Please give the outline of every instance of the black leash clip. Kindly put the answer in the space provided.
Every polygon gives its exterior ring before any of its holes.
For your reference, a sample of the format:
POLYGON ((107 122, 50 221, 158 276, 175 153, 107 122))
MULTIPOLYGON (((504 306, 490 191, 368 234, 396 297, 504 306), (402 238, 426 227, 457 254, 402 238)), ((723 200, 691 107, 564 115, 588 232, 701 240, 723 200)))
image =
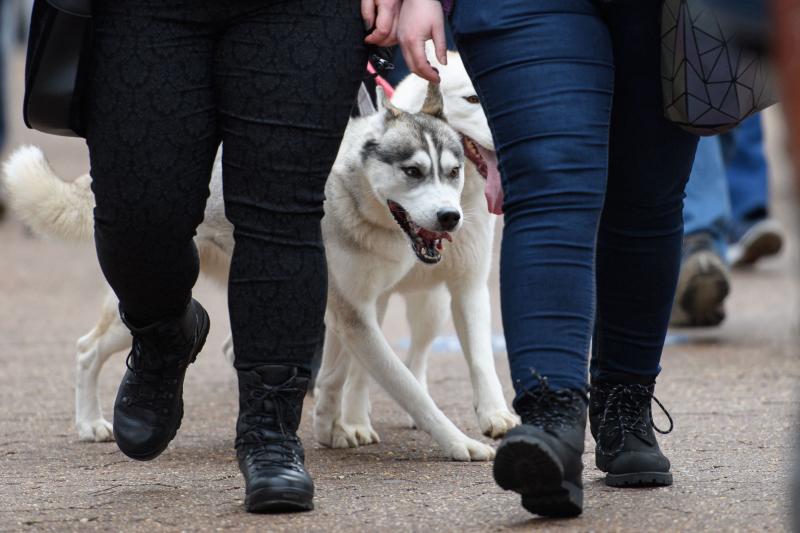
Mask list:
POLYGON ((394 48, 380 47, 373 45, 368 45, 367 48, 369 61, 372 65, 376 72, 372 76, 374 77, 395 69, 395 65, 391 61, 393 54, 394 48))

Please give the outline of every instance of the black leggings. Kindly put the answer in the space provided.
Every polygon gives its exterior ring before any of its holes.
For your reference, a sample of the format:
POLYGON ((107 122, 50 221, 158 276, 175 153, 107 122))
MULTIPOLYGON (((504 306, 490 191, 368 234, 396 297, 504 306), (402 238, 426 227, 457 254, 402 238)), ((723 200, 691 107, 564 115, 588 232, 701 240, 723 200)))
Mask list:
POLYGON ((95 37, 86 112, 87 134, 95 199, 95 241, 100 264, 126 315, 142 325, 181 313, 187 304, 200 267, 192 238, 203 217, 212 165, 220 142, 224 142, 223 167, 226 217, 234 224, 235 245, 227 294, 238 370, 266 363, 290 364, 307 368, 321 335, 327 287, 326 266, 320 231, 324 185, 336 154, 365 67, 364 30, 357 0, 116 0, 95 3, 95 37))

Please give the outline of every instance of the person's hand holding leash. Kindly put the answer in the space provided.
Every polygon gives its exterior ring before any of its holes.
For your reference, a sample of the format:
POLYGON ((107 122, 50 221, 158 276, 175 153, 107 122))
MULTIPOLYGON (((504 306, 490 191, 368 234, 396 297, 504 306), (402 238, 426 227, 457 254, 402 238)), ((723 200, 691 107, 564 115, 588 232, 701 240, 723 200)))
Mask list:
POLYGON ((383 47, 394 46, 397 42, 397 27, 398 17, 402 0, 361 0, 361 12, 367 31, 372 30, 370 34, 365 38, 365 43, 372 45, 383 47))
POLYGON ((447 53, 444 25, 444 15, 441 3, 436 0, 404 0, 401 7, 397 27, 397 36, 402 50, 403 56, 411 72, 431 82, 440 83, 439 73, 428 61, 425 52, 425 41, 433 39, 436 56, 441 64, 447 64, 447 53))

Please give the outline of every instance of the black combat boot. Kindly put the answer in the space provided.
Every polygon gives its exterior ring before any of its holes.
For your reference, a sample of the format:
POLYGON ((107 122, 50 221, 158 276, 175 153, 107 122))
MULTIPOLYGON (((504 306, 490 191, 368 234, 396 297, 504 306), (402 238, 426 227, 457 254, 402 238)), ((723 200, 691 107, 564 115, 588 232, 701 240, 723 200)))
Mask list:
POLYGON ((140 328, 136 327, 121 313, 122 319, 133 335, 132 349, 127 359, 128 369, 119 387, 114 408, 113 427, 114 437, 119 448, 125 455, 138 460, 151 460, 163 452, 176 434, 183 416, 183 384, 187 366, 193 362, 203 346, 209 330, 209 319, 207 313, 199 303, 193 299, 180 317, 165 320, 140 328))
POLYGON ((514 407, 521 418, 523 424, 509 431, 498 448, 494 465, 494 478, 501 488, 522 494, 522 506, 532 513, 550 517, 566 517, 577 516, 582 512, 583 498, 582 472, 587 399, 584 392, 570 389, 552 390, 549 386, 546 378, 541 378, 538 387, 526 393, 514 402, 514 407))
POLYGON ((590 393, 590 428, 596 443, 595 457, 598 469, 607 473, 605 483, 610 486, 622 487, 667 486, 673 482, 669 461, 660 450, 654 431, 665 434, 673 430, 672 418, 663 406, 653 395, 655 383, 652 379, 645 379, 650 383, 636 383, 636 377, 618 376, 607 380, 593 382, 590 393), (670 427, 664 432, 656 427, 652 418, 651 404, 654 399, 669 419, 670 427))
POLYGON ((246 483, 245 509, 249 512, 266 513, 305 511, 313 509, 314 484, 304 465, 304 451, 297 433, 310 376, 300 375, 297 366, 263 365, 252 370, 238 372, 240 409, 237 425, 236 449, 239 466, 246 483))

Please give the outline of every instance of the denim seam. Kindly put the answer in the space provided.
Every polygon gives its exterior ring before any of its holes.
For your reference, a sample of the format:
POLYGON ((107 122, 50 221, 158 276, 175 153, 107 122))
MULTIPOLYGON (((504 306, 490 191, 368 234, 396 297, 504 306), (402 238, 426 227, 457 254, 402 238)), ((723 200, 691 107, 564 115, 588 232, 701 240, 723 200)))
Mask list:
MULTIPOLYGON (((594 252, 592 255, 592 278, 593 276, 592 289, 591 318, 586 342, 584 346, 584 352, 587 353, 587 372, 592 355, 591 350, 593 339, 593 333, 597 320, 597 311, 598 307, 597 298, 597 254, 599 230, 601 225, 604 211, 608 187, 609 175, 609 156, 611 136, 611 121, 613 110, 613 98, 615 86, 615 80, 612 76, 611 101, 608 110, 606 123, 608 124, 607 141, 607 146, 605 154, 605 183, 603 189, 603 207, 597 220, 594 237, 594 252)), ((597 352, 598 366, 601 360, 601 356, 598 345, 597 352)), ((594 339, 595 344, 598 341, 594 339)))

